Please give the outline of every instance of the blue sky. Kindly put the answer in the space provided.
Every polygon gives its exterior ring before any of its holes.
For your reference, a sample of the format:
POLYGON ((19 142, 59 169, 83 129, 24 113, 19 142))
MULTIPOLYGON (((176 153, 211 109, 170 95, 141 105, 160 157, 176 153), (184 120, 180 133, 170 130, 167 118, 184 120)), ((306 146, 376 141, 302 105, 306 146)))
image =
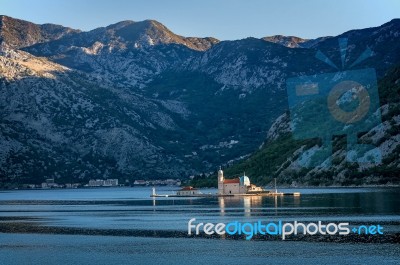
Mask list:
POLYGON ((337 35, 351 29, 371 27, 380 25, 394 18, 400 18, 400 0, 394 0, 333 0, 329 1, 317 0, 204 0, 197 1, 183 0, 96 0, 40 0, 36 1, 28 0, 0 0, 0 14, 6 15, 38 23, 53 23, 84 30, 89 30, 124 20, 140 21, 146 19, 154 19, 160 21, 175 33, 186 36, 197 36, 201 37, 210 36, 223 40, 239 39, 251 36, 260 38, 261 37, 279 34, 286 35, 293 35, 305 38, 312 38, 330 35, 337 35))

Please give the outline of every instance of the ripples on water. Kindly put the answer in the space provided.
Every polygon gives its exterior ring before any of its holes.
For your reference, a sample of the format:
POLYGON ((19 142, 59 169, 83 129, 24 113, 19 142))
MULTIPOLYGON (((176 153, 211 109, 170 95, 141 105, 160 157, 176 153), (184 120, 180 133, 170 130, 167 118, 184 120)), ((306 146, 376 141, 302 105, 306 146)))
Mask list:
MULTIPOLYGON (((388 231, 399 232, 400 212, 399 188, 347 188, 325 189, 296 189, 303 194, 299 197, 286 196, 280 197, 173 198, 150 198, 151 187, 139 188, 115 188, 60 190, 24 190, 0 192, 0 218, 18 219, 13 222, 36 222, 43 226, 106 229, 175 230, 183 231, 187 229, 188 219, 195 218, 203 222, 255 221, 259 220, 272 221, 339 221, 379 223, 386 222, 388 231)), ((223 264, 253 264, 269 262, 289 264, 329 264, 333 257, 340 257, 344 264, 372 264, 385 257, 386 264, 397 264, 400 251, 398 245, 372 244, 359 245, 299 242, 255 242, 224 240, 213 240, 186 238, 136 238, 48 235, 0 234, 0 256, 7 260, 7 264, 25 264, 22 259, 30 257, 40 259, 46 253, 52 253, 52 259, 43 259, 42 264, 56 264, 57 260, 61 261, 69 260, 72 265, 75 259, 81 261, 87 259, 87 264, 109 264, 113 258, 125 264, 124 259, 129 260, 129 264, 157 264, 151 261, 164 259, 163 264, 173 264, 178 261, 203 264, 200 260, 223 264), (17 254, 20 259, 12 259, 17 254)), ((173 194, 176 189, 168 187, 157 188, 158 193, 173 194)), ((215 193, 217 190, 203 190, 204 193, 215 193)), ((289 192, 294 190, 282 190, 289 192)))
POLYGON ((51 265, 58 264, 68 265, 85 264, 107 265, 114 264, 146 264, 150 265, 165 264, 249 264, 253 265, 260 264, 311 265, 338 264, 342 265, 351 264, 373 264, 398 265, 400 246, 391 244, 343 244, 276 241, 272 242, 264 241, 247 241, 169 238, 146 238, 128 237, 45 235, 26 235, 22 234, 12 235, 1 235, 2 241, 0 251, 0 257, 2 264, 12 265, 27 264, 51 265))
MULTIPOLYGON (((303 194, 299 197, 286 196, 276 197, 261 197, 257 196, 247 197, 203 198, 150 198, 151 187, 141 187, 139 188, 116 188, 61 190, 42 190, 8 191, 0 193, 0 216, 31 217, 41 218, 47 225, 95 228, 148 229, 159 229, 186 230, 188 219, 195 218, 208 222, 225 222, 233 220, 252 221, 261 219, 274 221, 279 220, 289 221, 293 220, 304 221, 350 221, 365 222, 388 221, 400 221, 400 204, 399 189, 346 188, 336 189, 304 189, 298 190, 303 194)), ((161 187, 156 191, 161 194, 173 194, 175 189, 167 187, 161 187)), ((203 190, 204 193, 215 193, 217 190, 203 190)), ((293 190, 283 190, 289 192, 293 190)))

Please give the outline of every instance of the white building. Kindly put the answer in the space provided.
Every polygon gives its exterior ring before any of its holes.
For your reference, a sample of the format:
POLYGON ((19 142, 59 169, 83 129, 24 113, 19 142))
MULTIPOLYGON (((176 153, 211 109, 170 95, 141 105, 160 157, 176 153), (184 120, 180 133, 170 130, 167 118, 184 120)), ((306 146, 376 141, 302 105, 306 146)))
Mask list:
POLYGON ((263 189, 262 188, 250 183, 250 180, 244 173, 242 177, 231 179, 225 179, 223 173, 222 169, 220 168, 218 172, 218 194, 221 195, 228 195, 243 194, 254 193, 263 191, 263 189))
POLYGON ((104 182, 104 180, 99 179, 93 180, 95 179, 91 179, 90 181, 89 179, 89 186, 94 187, 98 187, 103 186, 104 182))
POLYGON ((118 179, 105 179, 107 180, 99 179, 95 179, 97 180, 91 179, 88 184, 89 187, 100 187, 104 186, 109 187, 114 186, 118 186, 118 179))
POLYGON ((118 186, 118 179, 109 179, 105 180, 103 185, 106 186, 118 186))

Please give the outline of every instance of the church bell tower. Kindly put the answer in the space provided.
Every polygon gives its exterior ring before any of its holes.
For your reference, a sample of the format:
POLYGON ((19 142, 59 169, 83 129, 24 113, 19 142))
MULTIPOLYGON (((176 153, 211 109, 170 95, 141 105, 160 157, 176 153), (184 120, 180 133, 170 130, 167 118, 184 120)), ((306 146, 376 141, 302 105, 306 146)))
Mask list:
POLYGON ((218 193, 219 195, 223 195, 224 193, 224 185, 223 187, 224 179, 223 172, 220 166, 220 169, 218 171, 218 193))

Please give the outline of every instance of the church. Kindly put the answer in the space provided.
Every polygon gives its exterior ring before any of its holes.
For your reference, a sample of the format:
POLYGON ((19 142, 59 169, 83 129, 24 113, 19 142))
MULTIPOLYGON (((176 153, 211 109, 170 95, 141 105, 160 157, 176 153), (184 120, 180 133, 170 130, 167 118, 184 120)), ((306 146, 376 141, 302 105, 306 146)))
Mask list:
POLYGON ((234 195, 255 194, 260 192, 264 192, 263 188, 262 188, 250 183, 250 179, 244 174, 240 177, 232 179, 225 179, 223 173, 222 169, 220 168, 218 172, 218 195, 234 195))

